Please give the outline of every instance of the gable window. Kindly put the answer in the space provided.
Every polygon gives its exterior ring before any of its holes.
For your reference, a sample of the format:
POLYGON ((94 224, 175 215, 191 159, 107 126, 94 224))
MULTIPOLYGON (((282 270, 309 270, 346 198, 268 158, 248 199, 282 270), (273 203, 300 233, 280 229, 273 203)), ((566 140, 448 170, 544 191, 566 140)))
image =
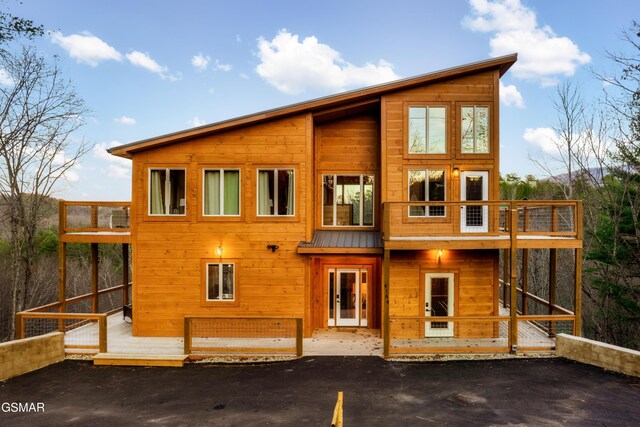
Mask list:
POLYGON ((462 153, 481 153, 479 154, 489 153, 489 106, 463 106, 461 109, 461 149, 462 153))
POLYGON ((426 106, 424 107, 409 107, 409 117, 408 148, 409 154, 446 154, 446 108, 442 106, 426 106))
POLYGON ((203 172, 203 178, 204 182, 203 189, 203 215, 208 216, 237 216, 240 212, 240 171, 231 169, 205 169, 203 172))
POLYGON ((206 286, 207 284, 206 297, 207 301, 233 301, 235 298, 235 288, 234 263, 206 263, 206 286))
POLYGON ((259 216, 294 216, 295 190, 294 169, 258 169, 258 180, 257 209, 259 216))
MULTIPOLYGON (((441 202, 445 201, 445 170, 408 170, 409 200, 413 202, 430 202, 441 202)), ((409 211, 409 216, 414 217, 445 217, 445 206, 410 206, 409 211)))
POLYGON ((323 226, 361 226, 366 227, 374 225, 374 175, 323 175, 323 226))
POLYGON ((186 211, 185 169, 161 168, 151 168, 149 176, 149 215, 177 215, 184 216, 186 211))

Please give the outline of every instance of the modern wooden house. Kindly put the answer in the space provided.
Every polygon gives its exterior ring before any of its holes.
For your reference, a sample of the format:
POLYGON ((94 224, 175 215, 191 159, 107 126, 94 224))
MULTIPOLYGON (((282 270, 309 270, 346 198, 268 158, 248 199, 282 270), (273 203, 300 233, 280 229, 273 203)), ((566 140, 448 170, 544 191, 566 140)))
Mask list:
MULTIPOLYGON (((514 286, 521 268, 526 268, 526 249, 549 248, 554 257, 558 248, 576 251, 575 287, 579 289, 582 240, 580 202, 499 201, 499 79, 517 61, 514 54, 317 99, 115 147, 110 153, 132 160, 132 194, 126 243, 132 243, 132 278, 133 336, 183 336, 185 316, 302 318, 304 337, 326 328, 367 328, 381 331, 387 352, 393 339, 401 349, 405 340, 433 340, 441 348, 456 340, 498 337, 501 328, 508 328, 511 346, 518 345, 518 323, 528 319, 526 297, 537 298, 526 291, 526 278, 514 286), (512 307, 509 313, 500 313, 500 305, 512 307)), ((579 291, 575 297, 574 312, 557 306, 550 286, 546 308, 561 321, 571 321, 573 331, 579 333, 579 291)), ((70 230, 62 230, 63 241, 75 241, 70 230)), ((555 264, 551 262, 550 275, 555 275, 555 264)))

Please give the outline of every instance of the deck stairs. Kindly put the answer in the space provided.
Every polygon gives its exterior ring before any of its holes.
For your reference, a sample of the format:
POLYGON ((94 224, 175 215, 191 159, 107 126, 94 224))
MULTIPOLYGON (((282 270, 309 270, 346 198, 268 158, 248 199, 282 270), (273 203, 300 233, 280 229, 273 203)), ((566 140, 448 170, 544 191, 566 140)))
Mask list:
POLYGON ((174 354, 170 355, 152 354, 120 353, 99 353, 92 357, 94 365, 113 366, 152 366, 175 367, 183 367, 188 355, 178 355, 174 354))

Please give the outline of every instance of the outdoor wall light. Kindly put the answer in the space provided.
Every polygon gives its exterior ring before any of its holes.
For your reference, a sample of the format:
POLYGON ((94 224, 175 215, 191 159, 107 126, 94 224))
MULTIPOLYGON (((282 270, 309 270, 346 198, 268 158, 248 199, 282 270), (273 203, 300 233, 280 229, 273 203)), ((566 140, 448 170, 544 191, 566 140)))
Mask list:
POLYGON ((271 245, 267 245, 266 248, 272 250, 270 251, 275 252, 278 248, 279 250, 279 246, 274 244, 269 244, 271 245))
POLYGON ((215 250, 215 254, 219 257, 221 257, 223 252, 223 249, 221 245, 219 245, 215 250))
POLYGON ((442 249, 438 249, 437 252, 438 259, 441 259, 444 254, 444 250, 442 249))
POLYGON ((455 167, 454 167, 452 171, 452 175, 454 178, 458 178, 460 174, 460 172, 459 168, 455 167))

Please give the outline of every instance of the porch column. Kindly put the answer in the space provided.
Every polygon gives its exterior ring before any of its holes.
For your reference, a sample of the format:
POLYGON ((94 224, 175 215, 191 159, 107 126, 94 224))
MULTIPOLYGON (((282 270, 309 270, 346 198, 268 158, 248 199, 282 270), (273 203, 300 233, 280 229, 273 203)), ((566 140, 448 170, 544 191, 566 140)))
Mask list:
POLYGON ((575 285, 574 308, 575 317, 573 334, 576 336, 581 336, 582 321, 581 316, 582 287, 582 261, 583 249, 578 247, 575 251, 575 285))
POLYGON ((99 249, 97 243, 91 243, 91 274, 92 296, 92 313, 98 313, 99 311, 98 290, 99 288, 99 271, 98 267, 99 259, 99 249))
MULTIPOLYGON (((554 307, 556 304, 557 273, 557 268, 558 256, 556 248, 551 248, 549 256, 549 300, 548 315, 554 315, 554 307)), ((555 336, 555 323, 551 320, 550 325, 549 336, 555 336)))
MULTIPOLYGON (((62 237, 66 232, 66 205, 64 200, 59 200, 59 218, 58 239, 59 243, 58 252, 58 292, 59 312, 63 313, 66 312, 66 262, 67 250, 66 243, 62 241, 62 237)), ((59 331, 64 332, 65 327, 64 320, 59 319, 58 326, 59 331)))
POLYGON ((509 343, 511 352, 516 352, 518 344, 518 331, 517 308, 517 257, 518 253, 517 244, 517 234, 518 214, 517 207, 512 203, 511 210, 510 245, 511 245, 510 252, 510 320, 511 326, 510 331, 511 333, 509 343))
POLYGON ((528 249, 522 249, 522 311, 523 315, 528 315, 528 304, 527 300, 528 284, 528 249))
POLYGON ((503 308, 506 308, 508 305, 509 295, 506 284, 509 283, 510 272, 509 267, 510 253, 508 249, 504 249, 503 252, 503 293, 502 297, 503 301, 503 308))
POLYGON ((385 358, 389 357, 390 337, 390 327, 389 304, 389 292, 390 270, 390 250, 386 249, 384 250, 383 267, 383 305, 382 309, 383 313, 383 322, 382 326, 383 336, 383 355, 385 358))
POLYGON ((129 244, 123 242, 122 247, 123 274, 123 306, 129 304, 128 292, 129 290, 129 244))

